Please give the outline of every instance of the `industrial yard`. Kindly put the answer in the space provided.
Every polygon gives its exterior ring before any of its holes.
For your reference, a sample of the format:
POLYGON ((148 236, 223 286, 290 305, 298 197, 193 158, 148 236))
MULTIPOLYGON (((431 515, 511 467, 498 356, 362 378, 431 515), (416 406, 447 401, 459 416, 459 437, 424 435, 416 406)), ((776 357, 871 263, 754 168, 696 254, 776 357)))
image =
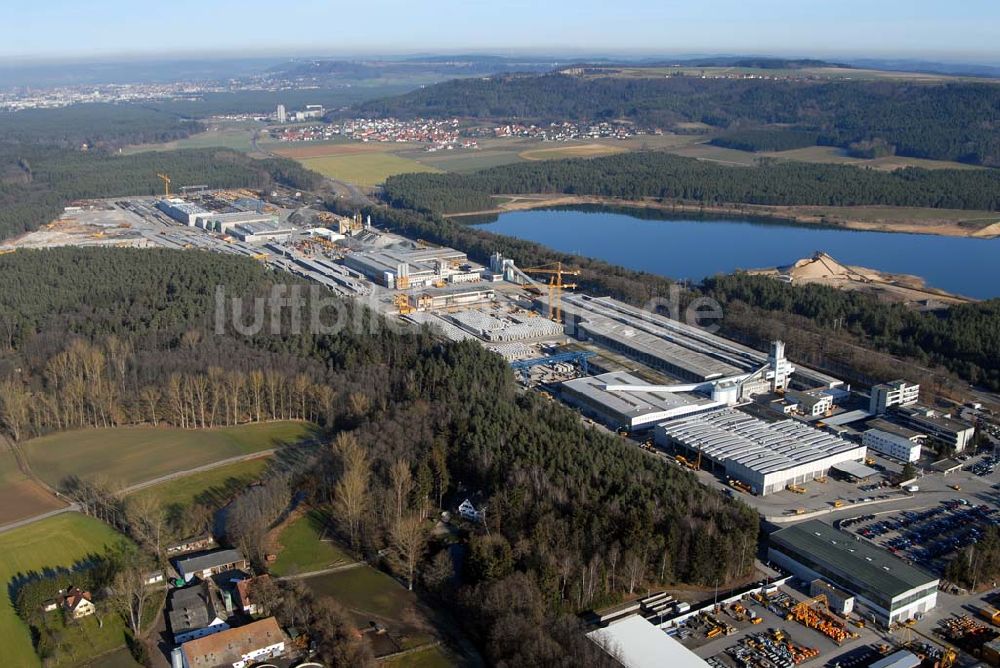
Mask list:
MULTIPOLYGON (((243 256, 299 277, 405 325, 427 327, 450 340, 476 342, 503 357, 524 389, 538 390, 575 408, 590 425, 616 433, 668 466, 681 468, 757 510, 768 533, 766 556, 777 582, 688 604, 665 595, 628 605, 623 618, 642 614, 645 621, 618 628, 626 639, 597 635, 594 642, 655 643, 668 634, 680 659, 722 668, 786 668, 806 664, 867 668, 915 668, 920 662, 942 668, 985 655, 989 635, 965 619, 970 595, 942 581, 946 560, 1000 523, 994 477, 997 459, 973 451, 974 428, 957 409, 920 404, 920 387, 897 379, 859 393, 835 377, 794 362, 796 352, 777 340, 764 352, 610 298, 570 292, 575 271, 560 264, 524 268, 497 253, 482 265, 462 252, 378 229, 367 217, 333 215, 292 191, 255 192, 195 189, 171 195, 167 179, 163 196, 79 202, 43 229, 12 241, 7 250, 65 245, 91 245, 202 250, 243 256), (934 628, 951 635, 934 645, 934 628), (896 649, 920 659, 910 666, 896 649), (825 554, 828 565, 802 555, 825 554), (904 640, 897 627, 919 636, 904 640)), ((616 628, 601 617, 601 632, 616 628)))

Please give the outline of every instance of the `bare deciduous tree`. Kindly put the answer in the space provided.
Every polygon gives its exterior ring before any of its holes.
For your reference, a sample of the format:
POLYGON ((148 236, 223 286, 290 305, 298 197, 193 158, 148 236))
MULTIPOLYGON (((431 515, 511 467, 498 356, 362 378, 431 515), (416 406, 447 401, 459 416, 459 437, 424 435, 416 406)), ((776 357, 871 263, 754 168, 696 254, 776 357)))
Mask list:
POLYGON ((344 432, 337 436, 332 447, 340 465, 340 475, 333 488, 333 505, 339 520, 346 526, 352 547, 357 548, 361 521, 368 497, 368 486, 370 474, 370 463, 366 453, 352 434, 344 432))
POLYGON ((406 576, 409 590, 413 590, 416 568, 426 548, 427 540, 427 528, 424 521, 419 516, 412 515, 402 517, 396 521, 392 529, 391 536, 397 559, 406 576))

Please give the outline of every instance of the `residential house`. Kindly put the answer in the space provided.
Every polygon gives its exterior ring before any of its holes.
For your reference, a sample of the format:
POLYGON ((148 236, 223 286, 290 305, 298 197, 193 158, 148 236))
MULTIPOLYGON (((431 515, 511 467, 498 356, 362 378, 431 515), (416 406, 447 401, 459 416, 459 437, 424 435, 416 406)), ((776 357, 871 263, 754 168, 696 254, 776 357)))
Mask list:
POLYGON ((481 524, 485 523, 485 509, 476 509, 475 507, 469 499, 465 499, 458 507, 459 514, 465 519, 481 524))
POLYGON ((262 611, 258 602, 254 600, 251 590, 254 585, 270 579, 269 575, 262 575, 255 578, 250 578, 241 580, 236 583, 236 590, 239 603, 244 613, 250 615, 260 614, 262 611))
POLYGON ((222 666, 237 668, 246 668, 268 659, 273 659, 281 656, 285 653, 288 640, 273 616, 244 626, 234 628, 183 643, 179 650, 182 668, 215 668, 222 666))
POLYGON ((76 587, 70 587, 64 594, 62 598, 62 606, 72 618, 77 619, 94 614, 97 609, 92 601, 92 596, 90 592, 84 591, 76 587))

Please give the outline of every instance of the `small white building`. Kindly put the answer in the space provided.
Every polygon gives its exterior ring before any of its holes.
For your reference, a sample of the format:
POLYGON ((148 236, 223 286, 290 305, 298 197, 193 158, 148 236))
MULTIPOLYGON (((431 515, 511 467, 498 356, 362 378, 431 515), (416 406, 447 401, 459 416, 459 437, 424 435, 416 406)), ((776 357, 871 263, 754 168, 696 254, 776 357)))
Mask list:
POLYGON ((786 396, 789 400, 797 404, 799 413, 813 417, 818 417, 823 415, 832 410, 834 404, 833 400, 833 396, 827 393, 822 389, 815 389, 813 390, 801 391, 791 390, 787 391, 786 396))
POLYGON ((465 499, 458 507, 458 512, 464 519, 481 524, 485 524, 485 508, 477 509, 475 507, 469 499, 465 499))

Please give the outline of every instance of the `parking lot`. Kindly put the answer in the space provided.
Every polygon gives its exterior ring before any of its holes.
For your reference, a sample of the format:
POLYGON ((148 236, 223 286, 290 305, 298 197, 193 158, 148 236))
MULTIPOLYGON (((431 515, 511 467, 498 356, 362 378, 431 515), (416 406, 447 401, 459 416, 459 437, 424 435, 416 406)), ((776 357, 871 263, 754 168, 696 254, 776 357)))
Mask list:
POLYGON ((896 555, 939 575, 943 573, 946 563, 957 551, 978 541, 983 535, 987 527, 1000 525, 1000 514, 995 507, 982 503, 976 504, 964 498, 955 498, 942 501, 924 510, 905 510, 893 513, 868 514, 839 521, 839 528, 851 531, 896 555))

